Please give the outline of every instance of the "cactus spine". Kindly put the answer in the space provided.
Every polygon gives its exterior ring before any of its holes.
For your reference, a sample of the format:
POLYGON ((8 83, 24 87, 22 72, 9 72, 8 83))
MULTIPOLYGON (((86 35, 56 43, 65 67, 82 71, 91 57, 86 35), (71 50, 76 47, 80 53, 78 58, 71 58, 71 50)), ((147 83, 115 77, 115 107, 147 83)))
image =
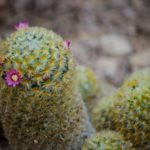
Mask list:
POLYGON ((132 146, 133 145, 129 142, 124 141, 123 137, 118 133, 113 131, 105 130, 107 131, 102 131, 93 136, 86 140, 82 150, 133 150, 132 146))

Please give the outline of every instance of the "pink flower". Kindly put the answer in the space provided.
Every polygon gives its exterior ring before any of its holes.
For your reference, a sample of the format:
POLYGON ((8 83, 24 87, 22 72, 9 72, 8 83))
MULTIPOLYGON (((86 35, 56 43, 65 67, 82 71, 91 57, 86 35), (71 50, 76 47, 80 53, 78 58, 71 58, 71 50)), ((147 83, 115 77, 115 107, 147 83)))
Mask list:
POLYGON ((5 78, 8 85, 9 86, 15 87, 15 86, 19 85, 22 79, 22 77, 21 73, 14 69, 11 70, 6 73, 6 78, 5 78))
POLYGON ((71 45, 71 41, 70 40, 66 40, 64 43, 64 47, 67 49, 69 49, 71 45))
POLYGON ((16 25, 15 26, 16 30, 24 29, 29 27, 29 23, 26 21, 27 22, 22 22, 16 25))

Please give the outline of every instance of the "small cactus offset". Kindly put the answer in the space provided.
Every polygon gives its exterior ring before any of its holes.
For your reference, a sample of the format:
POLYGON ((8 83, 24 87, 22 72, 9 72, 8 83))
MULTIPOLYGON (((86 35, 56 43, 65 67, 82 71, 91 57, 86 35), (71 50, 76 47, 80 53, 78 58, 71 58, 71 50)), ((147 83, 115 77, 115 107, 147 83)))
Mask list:
POLYGON ((93 71, 93 70, 85 66, 81 66, 81 65, 76 67, 77 76, 77 80, 81 94, 83 98, 83 99, 87 105, 88 109, 89 107, 90 112, 96 104, 99 99, 99 97, 101 94, 101 90, 99 85, 98 85, 96 76, 93 71))
POLYGON ((83 146, 82 150, 133 150, 132 144, 129 142, 124 141, 123 137, 118 133, 113 131, 105 130, 107 131, 102 131, 93 136, 86 140, 83 146))
POLYGON ((5 53, 1 54, 1 60, 0 97, 0 111, 1 119, 5 134, 8 139, 11 146, 14 150, 79 150, 83 144, 84 140, 94 132, 91 124, 90 124, 86 109, 77 88, 77 83, 75 79, 75 68, 68 42, 64 42, 62 38, 53 32, 39 27, 29 27, 26 25, 17 26, 17 31, 0 44, 3 45, 5 53))
POLYGON ((131 76, 117 92, 112 96, 108 97, 108 101, 107 102, 107 98, 100 102, 99 105, 95 108, 93 112, 93 116, 97 116, 93 119, 97 130, 101 130, 105 128, 107 128, 115 130, 119 132, 123 135, 124 139, 127 140, 131 141, 136 149, 143 150, 149 150, 150 148, 150 94, 150 70, 148 69, 144 69, 146 70, 140 71, 131 76), (106 103, 106 107, 102 107, 104 106, 102 105, 106 103))

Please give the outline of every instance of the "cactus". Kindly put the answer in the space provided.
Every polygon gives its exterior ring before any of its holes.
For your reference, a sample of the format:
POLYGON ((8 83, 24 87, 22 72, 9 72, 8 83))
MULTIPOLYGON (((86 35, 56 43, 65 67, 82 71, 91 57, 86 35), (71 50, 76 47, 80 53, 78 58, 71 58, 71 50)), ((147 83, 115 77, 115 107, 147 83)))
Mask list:
POLYGON ((150 71, 149 69, 145 69, 145 70, 134 73, 123 85, 114 95, 107 98, 99 103, 93 112, 93 116, 97 116, 93 119, 97 130, 101 130, 105 128, 106 129, 107 128, 115 130, 119 132, 123 135, 125 140, 128 140, 132 142, 134 147, 137 149, 141 150, 148 150, 150 147, 150 142, 149 144, 150 138, 150 112, 149 114, 150 106, 150 71), (104 103, 108 103, 104 106, 104 109, 103 106, 104 103), (105 116, 103 115, 104 113, 105 111, 105 116))
POLYGON ((77 79, 80 91, 81 91, 81 94, 88 108, 90 113, 92 112, 94 108, 97 104, 102 98, 103 97, 113 92, 114 92, 115 88, 107 83, 103 81, 104 82, 98 80, 94 72, 91 68, 84 66, 79 65, 79 66, 76 67, 77 77, 77 79))
POLYGON ((81 98, 75 78, 75 68, 70 49, 59 35, 40 27, 26 27, 24 28, 17 28, 17 31, 11 35, 2 43, 5 50, 5 53, 1 57, 2 59, 0 85, 0 112, 2 124, 6 135, 12 148, 16 150, 61 150, 59 149, 68 150, 76 150, 80 149, 85 139, 91 135, 94 131, 87 115, 87 111, 81 98))
POLYGON ((114 122, 113 117, 112 117, 109 109, 112 105, 115 100, 114 95, 110 95, 110 96, 103 97, 99 103, 98 101, 98 104, 93 108, 92 115, 92 120, 94 125, 98 132, 99 131, 100 131, 104 129, 109 129, 113 130, 115 129, 114 124, 114 122))
POLYGON ((95 75, 93 71, 93 70, 90 69, 90 68, 83 66, 79 65, 81 66, 77 66, 76 68, 77 74, 77 78, 79 83, 79 87, 82 95, 85 100, 91 97, 94 97, 97 93, 98 89, 97 80, 95 75))
POLYGON ((77 76, 77 80, 81 94, 83 98, 83 99, 87 105, 88 109, 89 107, 90 113, 91 111, 99 99, 99 97, 101 94, 101 90, 99 85, 98 85, 96 76, 93 71, 93 70, 87 67, 83 66, 82 67, 81 65, 76 67, 77 76))
POLYGON ((133 150, 132 145, 130 142, 123 141, 125 140, 123 138, 119 133, 107 130, 106 131, 102 131, 87 139, 84 144, 82 150, 133 150))

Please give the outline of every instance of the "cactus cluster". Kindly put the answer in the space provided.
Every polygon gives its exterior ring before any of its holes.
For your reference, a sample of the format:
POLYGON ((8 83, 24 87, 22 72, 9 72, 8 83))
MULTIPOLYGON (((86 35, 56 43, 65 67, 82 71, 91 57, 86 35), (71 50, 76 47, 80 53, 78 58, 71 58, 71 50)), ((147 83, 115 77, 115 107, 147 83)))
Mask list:
POLYGON ((110 129, 117 131, 121 134, 122 134, 125 140, 128 140, 132 142, 134 147, 137 149, 141 150, 148 150, 150 147, 150 114, 150 69, 145 69, 145 70, 134 73, 123 85, 116 93, 109 97, 105 98, 94 108, 93 113, 93 121, 97 130, 110 129))
POLYGON ((116 91, 112 95, 108 96, 112 88, 104 84, 99 85, 95 75, 91 69, 83 66, 77 66, 76 68, 70 49, 70 41, 65 41, 58 35, 52 31, 39 27, 28 27, 28 23, 23 23, 16 26, 17 31, 9 36, 8 38, 0 42, 0 119, 5 135, 8 140, 11 147, 15 150, 81 150, 81 148, 84 150, 133 150, 134 148, 138 150, 150 150, 150 69, 147 69, 134 74, 116 91), (91 114, 93 122, 98 133, 95 134, 95 131, 91 123, 83 100, 84 100, 91 114), (103 94, 107 97, 102 98, 103 94))
POLYGON ((37 27, 24 27, 26 28, 19 29, 5 40, 1 43, 4 50, 4 52, 0 54, 1 62, 0 68, 1 72, 0 85, 0 115, 5 134, 11 146, 15 150, 68 150, 76 150, 80 149, 85 139, 91 135, 94 131, 88 117, 87 112, 79 92, 76 80, 75 67, 74 62, 69 47, 66 47, 62 38, 53 32, 43 28, 37 27))
POLYGON ((107 131, 102 131, 94 135, 85 141, 84 145, 83 146, 83 150, 133 150, 132 144, 129 142, 124 141, 123 137, 118 133, 113 131, 105 130, 107 131))

